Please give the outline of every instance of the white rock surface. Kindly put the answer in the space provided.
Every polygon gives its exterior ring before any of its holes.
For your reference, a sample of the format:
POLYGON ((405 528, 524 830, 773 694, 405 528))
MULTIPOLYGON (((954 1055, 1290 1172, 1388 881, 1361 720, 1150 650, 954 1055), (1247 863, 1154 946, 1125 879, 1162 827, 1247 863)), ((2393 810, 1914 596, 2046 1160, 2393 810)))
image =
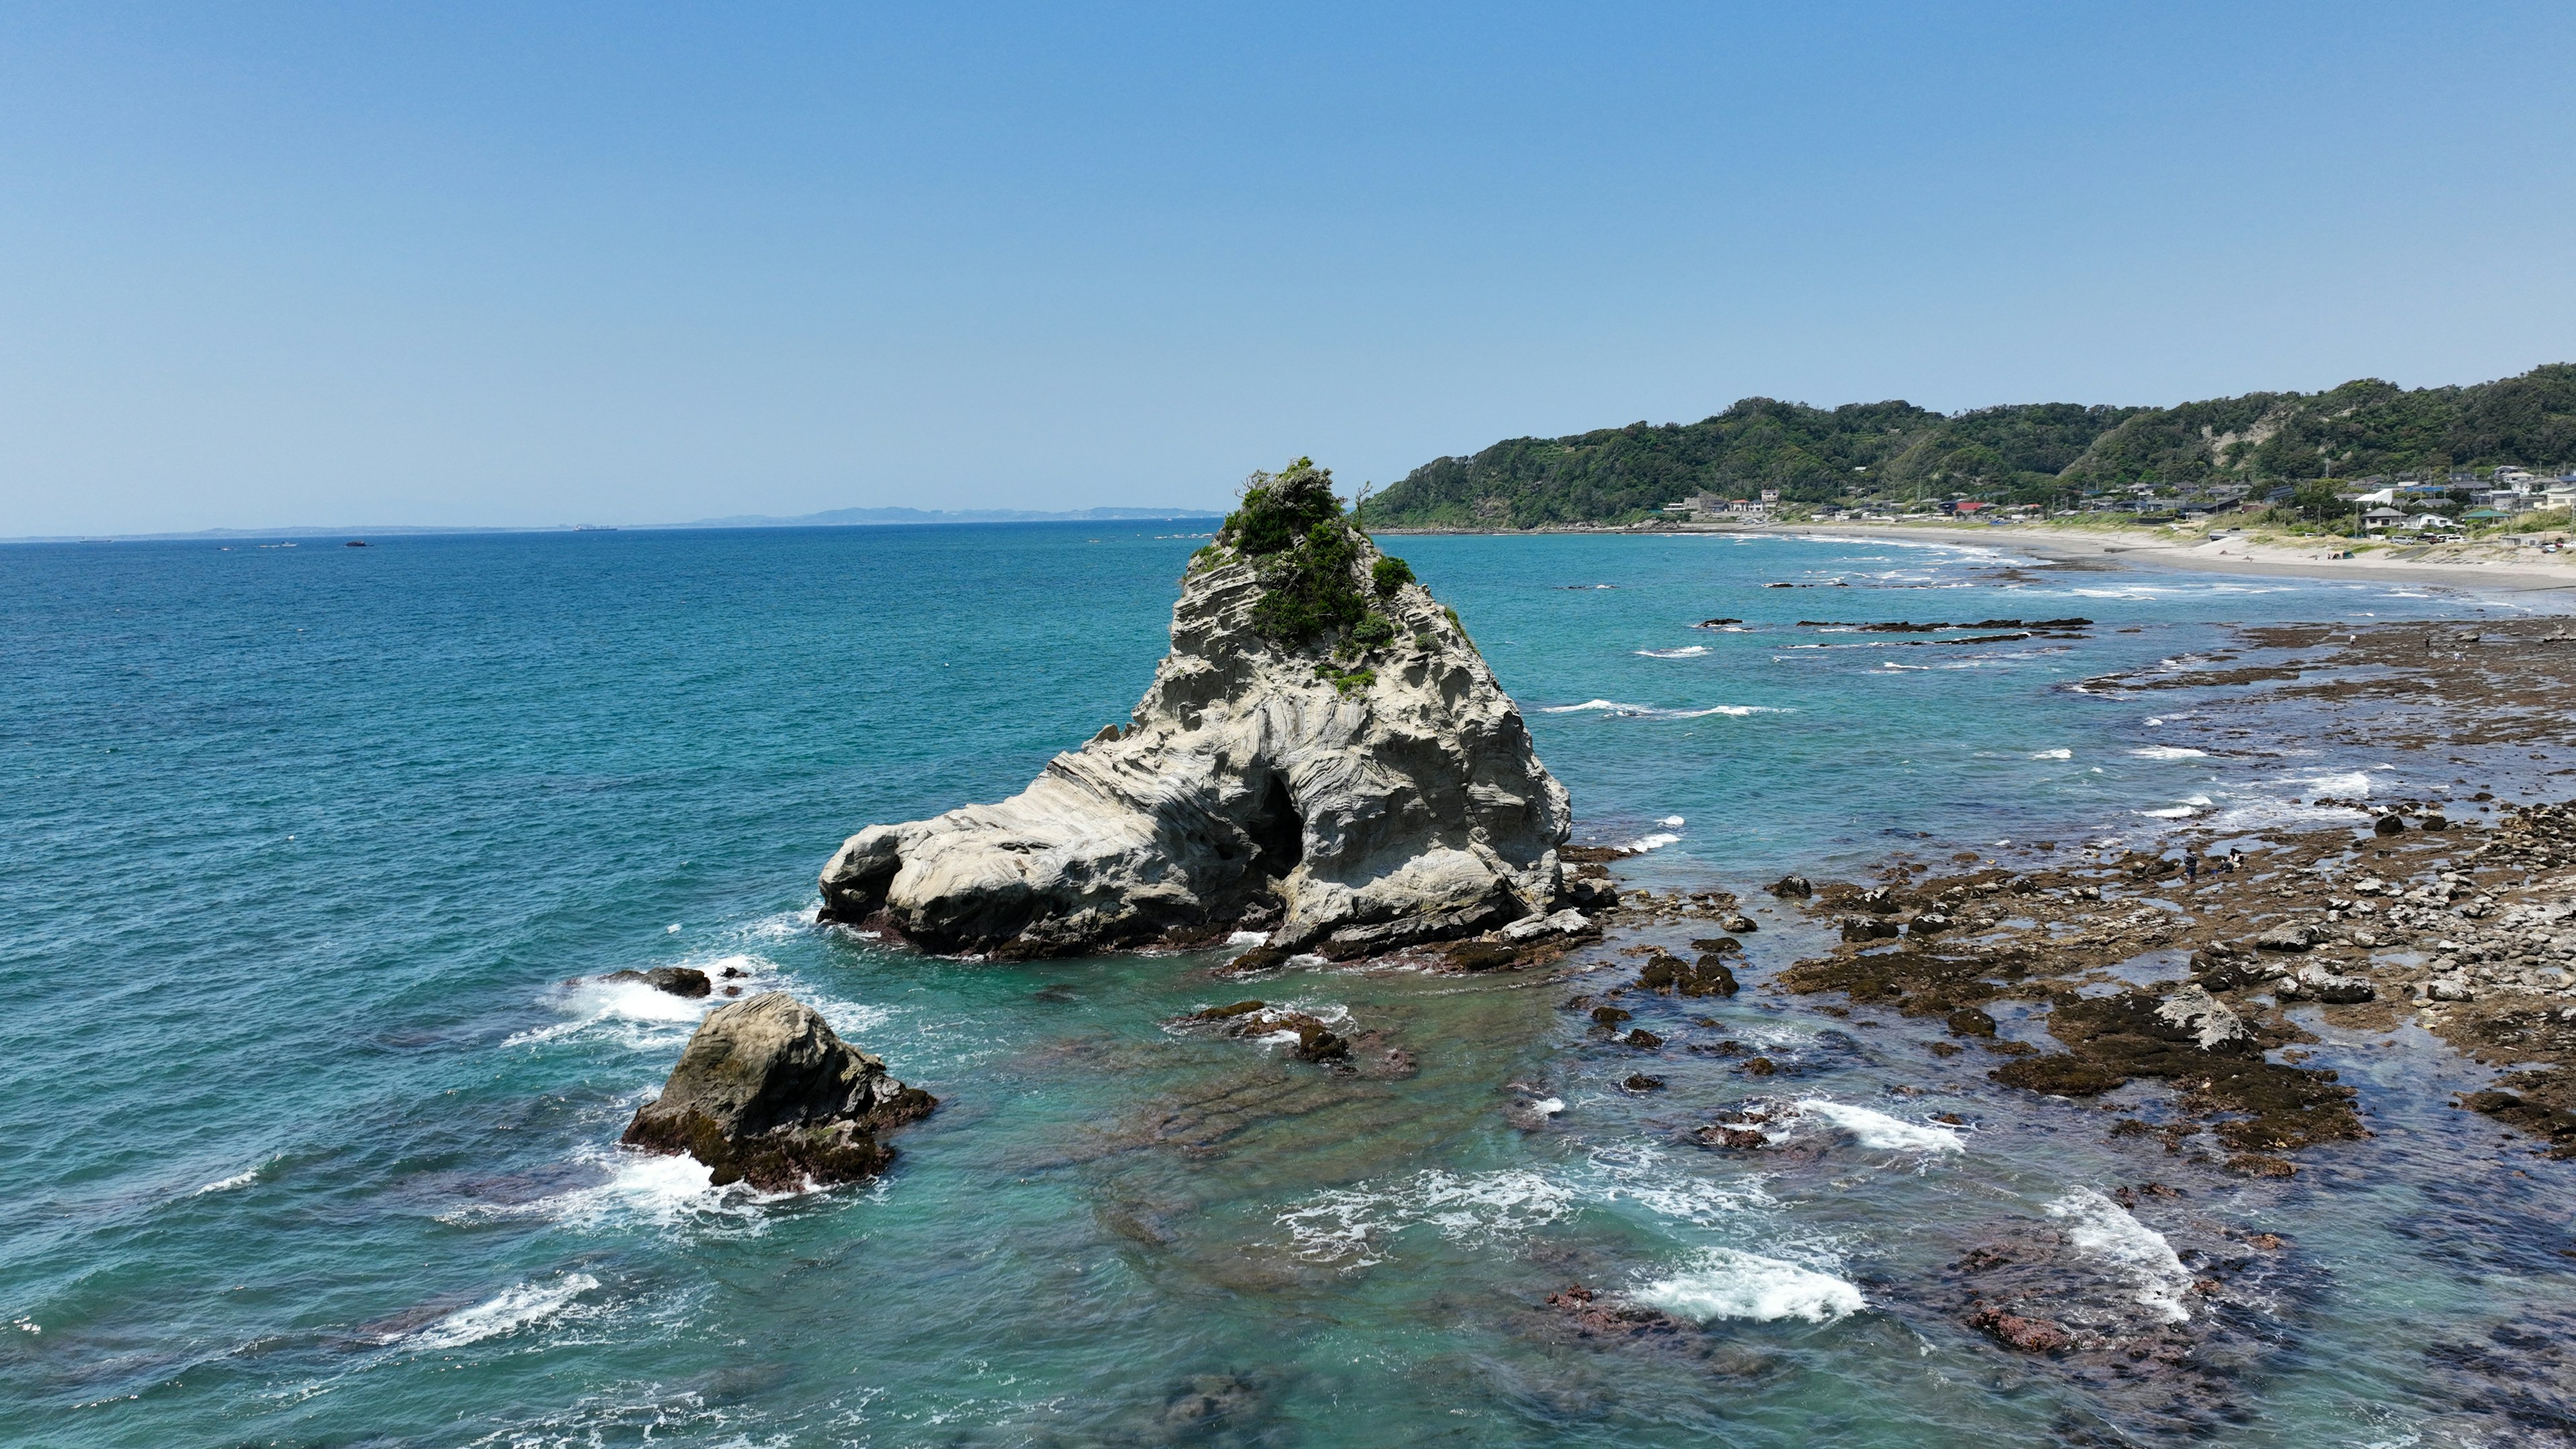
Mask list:
MULTIPOLYGON (((1350 662, 1374 669, 1374 681, 1345 693, 1318 673, 1329 641, 1288 649, 1255 635, 1248 618, 1264 587, 1250 562, 1223 561, 1192 570, 1174 610, 1170 651, 1129 723, 1055 758, 1023 793, 993 805, 969 805, 928 820, 870 827, 851 837, 821 874, 825 918, 889 928, 931 950, 1038 956, 1197 938, 1211 932, 1276 923, 1271 945, 1351 958, 1426 940, 1473 934, 1559 906, 1565 891, 1557 853, 1571 823, 1567 793, 1536 758, 1521 714, 1461 629, 1417 582, 1369 600, 1395 627, 1394 641, 1350 662)), ((1379 553, 1363 540, 1356 568, 1363 582, 1379 553)))

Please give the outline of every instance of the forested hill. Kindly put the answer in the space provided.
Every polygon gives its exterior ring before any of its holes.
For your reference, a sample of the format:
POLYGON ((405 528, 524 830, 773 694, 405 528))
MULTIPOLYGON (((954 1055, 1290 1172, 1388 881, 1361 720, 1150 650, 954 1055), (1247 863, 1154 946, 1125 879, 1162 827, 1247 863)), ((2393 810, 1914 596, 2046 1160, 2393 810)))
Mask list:
POLYGON ((2576 364, 2551 364, 2513 378, 2469 386, 2410 390, 2367 378, 2317 394, 2261 393, 2160 408, 2050 404, 2007 405, 1946 416, 1897 401, 1825 409, 1755 397, 1693 424, 1635 424, 1562 438, 1506 440, 1470 457, 1436 459, 1367 501, 1368 526, 1527 526, 1637 518, 1698 491, 1742 498, 1775 486, 1789 500, 1824 502, 1856 494, 1896 498, 1966 496, 2037 502, 2136 483, 2266 482, 2512 465, 2552 469, 2576 462, 2576 364))

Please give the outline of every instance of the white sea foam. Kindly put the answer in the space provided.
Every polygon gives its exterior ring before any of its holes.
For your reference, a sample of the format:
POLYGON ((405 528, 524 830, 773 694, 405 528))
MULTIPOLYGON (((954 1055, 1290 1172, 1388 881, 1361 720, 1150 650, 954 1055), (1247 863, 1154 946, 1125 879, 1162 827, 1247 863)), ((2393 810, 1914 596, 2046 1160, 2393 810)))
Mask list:
POLYGON ((2370 781, 2365 771, 2354 771, 2317 776, 2305 782, 2310 790, 2318 794, 2366 799, 2370 793, 2370 781))
POLYGON ((1774 707, 1723 705, 1694 709, 1664 709, 1649 705, 1595 699, 1576 705, 1542 707, 1541 713, 1601 712, 1617 718, 1682 719, 1700 718, 1712 715, 1745 716, 1760 713, 1788 712, 1774 707))
POLYGON ((233 1176, 207 1183, 195 1189, 192 1195, 201 1195, 232 1190, 250 1185, 257 1181, 267 1164, 263 1163, 233 1176))
POLYGON ((1543 1116, 1551 1116, 1562 1112, 1566 1105, 1561 1098, 1547 1097, 1535 1101, 1530 1104, 1532 1110, 1543 1116))
POLYGON ((1664 650, 1641 649, 1633 652, 1643 657, 1663 659, 1680 659, 1704 656, 1710 651, 1706 646, 1694 645, 1664 650))
POLYGON ((2189 1318, 2182 1298, 2194 1280, 2166 1239, 2134 1218, 2118 1204, 2094 1189, 2078 1187, 2046 1206, 2047 1213, 2067 1225, 2067 1239, 2077 1252, 2103 1265, 2130 1282, 2135 1290, 2135 1301, 2155 1311, 2164 1321, 2179 1323, 2189 1318))
POLYGON ((2129 753, 2135 758, 2166 760, 2206 757, 2207 752, 2199 749, 2175 746, 2152 746, 2133 750, 2129 753))
POLYGON ((1564 1218, 1576 1208, 1573 1192, 1535 1170, 1512 1169, 1462 1175, 1431 1168, 1392 1185, 1330 1190, 1278 1214, 1274 1221, 1289 1232, 1293 1250, 1300 1258, 1358 1268, 1387 1261, 1394 1235, 1417 1224, 1433 1227, 1451 1241, 1474 1245, 1521 1234, 1564 1218))
POLYGON ((1649 712, 1652 706, 1630 704, 1602 699, 1593 699, 1582 703, 1564 706, 1542 707, 1541 713, 1565 713, 1599 711, 1626 714, 1637 714, 1649 712))
POLYGON ((1681 836, 1668 832, 1656 832, 1648 834, 1628 843, 1621 848, 1632 853, 1641 853, 1659 849, 1679 841, 1681 836))
POLYGON ((1774 707, 1721 705, 1693 710, 1656 711, 1654 717, 1678 719, 1700 718, 1715 715, 1742 717, 1763 713, 1788 712, 1774 707))
POLYGON ((1230 934, 1226 943, 1229 946, 1248 946, 1259 945, 1268 939, 1267 933, 1260 931, 1237 931, 1230 934))
POLYGON ((1794 1318, 1821 1323, 1858 1311, 1866 1305, 1859 1288, 1841 1278, 1782 1260, 1733 1249, 1706 1249, 1695 1268, 1645 1285, 1632 1294, 1638 1301, 1699 1323, 1725 1317, 1765 1322, 1794 1318))
POLYGON ((2035 760, 2070 760, 2073 752, 2068 748, 2057 748, 2033 753, 2028 757, 2035 760))
POLYGON ((1657 823, 1666 827, 1678 828, 1686 824, 1685 817, 1678 815, 1672 815, 1660 819, 1657 823))
POLYGON ((1932 1152, 1961 1152, 1965 1148, 1959 1135, 1947 1127, 1912 1123, 1868 1107, 1811 1097, 1797 1104, 1802 1115, 1819 1117, 1853 1138, 1860 1146, 1878 1150, 1932 1152))
POLYGON ((459 1311, 400 1338, 404 1345, 432 1351, 454 1348, 512 1333, 552 1317, 569 1307, 581 1294, 598 1288, 597 1278, 574 1272, 548 1284, 520 1284, 481 1304, 459 1311))
POLYGON ((2171 819, 2190 818, 2198 812, 2190 805, 2181 805, 2162 809, 2135 812, 2148 818, 2171 819))

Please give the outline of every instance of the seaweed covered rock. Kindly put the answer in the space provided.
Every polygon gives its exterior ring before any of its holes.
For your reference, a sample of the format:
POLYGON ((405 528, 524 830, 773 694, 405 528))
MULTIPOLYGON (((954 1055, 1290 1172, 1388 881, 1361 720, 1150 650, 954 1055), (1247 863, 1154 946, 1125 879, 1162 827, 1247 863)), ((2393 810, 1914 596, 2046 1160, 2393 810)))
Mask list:
POLYGON ((1452 614, 1348 521, 1324 471, 1301 459, 1282 475, 1256 474, 1216 540, 1193 559, 1172 617, 1171 648, 1131 720, 1054 759, 1021 795, 920 821, 868 827, 849 839, 820 876, 824 918, 889 930, 930 949, 1029 957, 1209 938, 1225 928, 1271 927, 1270 946, 1357 958, 1420 942, 1474 935, 1566 904, 1559 854, 1571 818, 1566 793, 1535 756, 1524 721, 1452 614))
POLYGON ((716 1186, 742 1180, 761 1190, 778 1191, 875 1175, 896 1155, 876 1134, 929 1114, 937 1100, 890 1077, 883 1061, 842 1041, 818 1013, 783 992, 772 991, 718 1008, 707 1016, 680 1057, 659 1098, 638 1110, 621 1141, 650 1151, 689 1154, 709 1167, 716 1186))

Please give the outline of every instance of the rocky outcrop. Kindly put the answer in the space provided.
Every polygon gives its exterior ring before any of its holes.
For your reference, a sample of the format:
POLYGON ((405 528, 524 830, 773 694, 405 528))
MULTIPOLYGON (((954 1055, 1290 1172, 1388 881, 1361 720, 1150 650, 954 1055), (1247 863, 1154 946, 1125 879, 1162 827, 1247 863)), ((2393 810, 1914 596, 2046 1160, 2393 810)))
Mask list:
POLYGON ((1482 932, 1568 904, 1558 850, 1569 830, 1567 793, 1536 759, 1523 719, 1453 615, 1342 518, 1322 470, 1295 469, 1257 483, 1216 543, 1193 560, 1172 618, 1171 648, 1131 720, 1054 759, 1025 791, 998 804, 966 806, 928 820, 870 827, 851 837, 820 876, 824 918, 889 930, 932 950, 1024 957, 1210 939, 1225 928, 1267 929, 1271 947, 1353 957, 1482 932))
POLYGON ((741 1180, 768 1192, 874 1176, 896 1155, 876 1134, 929 1114, 937 1100, 890 1077, 883 1061, 842 1041, 820 1015, 783 992, 769 992, 711 1011, 686 1047, 659 1097, 638 1110, 621 1141, 662 1153, 688 1153, 707 1165, 717 1186, 741 1180))

